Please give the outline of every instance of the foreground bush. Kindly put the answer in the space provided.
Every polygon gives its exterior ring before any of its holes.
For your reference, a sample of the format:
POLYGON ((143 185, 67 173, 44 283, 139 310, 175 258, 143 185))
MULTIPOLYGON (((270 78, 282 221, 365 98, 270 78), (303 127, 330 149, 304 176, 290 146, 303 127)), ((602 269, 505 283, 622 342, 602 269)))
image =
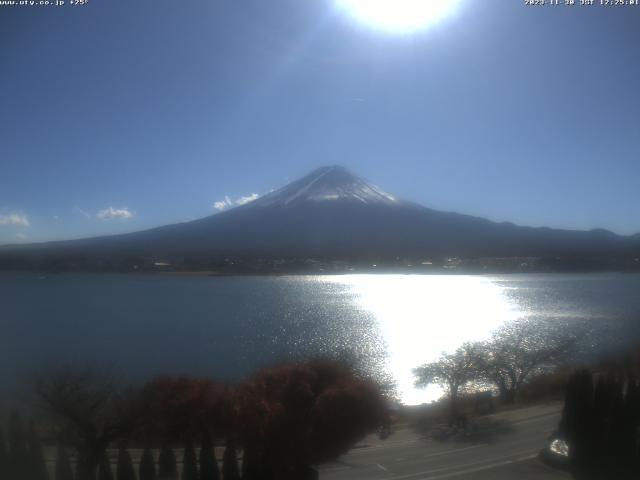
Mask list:
POLYGON ((99 463, 98 470, 98 477, 97 475, 98 480, 114 480, 113 472, 112 472, 110 460, 106 452, 101 459, 99 463))
POLYGON ((73 474, 69 457, 66 451, 63 447, 58 446, 56 453, 56 460, 54 478, 56 480, 73 480, 73 474))
POLYGON ((59 370, 53 370, 42 375, 36 380, 36 392, 41 403, 49 417, 49 421, 58 438, 65 445, 73 446, 77 453, 76 480, 95 480, 99 464, 109 446, 120 439, 127 438, 139 427, 143 409, 139 396, 135 391, 122 389, 111 372, 92 368, 77 369, 70 367, 59 370))
POLYGON ((124 448, 120 448, 118 453, 117 476, 118 480, 136 480, 135 471, 133 465, 132 459, 130 453, 124 448))
POLYGON ((29 457, 29 468, 30 474, 28 478, 31 480, 49 480, 49 474, 46 465, 43 448, 35 425, 32 421, 30 424, 28 439, 29 457))
POLYGON ((204 433, 199 458, 199 463, 200 467, 199 472, 200 476, 200 480, 219 480, 220 476, 218 466, 213 447, 211 436, 207 433, 204 433))
POLYGON ((271 470, 279 478, 300 478, 300 472, 308 471, 308 466, 333 460, 345 453, 358 441, 375 430, 386 421, 387 415, 386 407, 387 403, 378 386, 372 382, 358 377, 348 368, 336 362, 318 361, 297 365, 285 366, 262 370, 251 380, 238 388, 235 397, 236 414, 238 421, 238 434, 242 445, 254 455, 261 458, 263 470, 271 470))
MULTIPOLYGON (((116 445, 162 445, 156 469, 150 449, 145 449, 139 468, 140 480, 177 479, 177 459, 171 445, 185 445, 182 473, 183 480, 219 480, 220 474, 213 450, 215 434, 226 441, 222 477, 226 480, 240 478, 235 446, 245 452, 243 477, 249 480, 276 478, 281 480, 313 478, 318 474, 309 466, 333 460, 350 449, 356 442, 388 421, 387 400, 377 384, 364 378, 342 364, 331 361, 315 361, 302 364, 282 366, 263 370, 233 390, 210 380, 185 377, 158 377, 140 390, 123 390, 108 373, 92 369, 76 370, 72 368, 41 376, 37 383, 37 392, 48 413, 51 428, 60 444, 75 449, 75 480, 111 480, 111 467, 106 461, 107 450, 116 445), (192 439, 203 439, 199 460, 192 439)), ((6 461, 24 458, 21 462, 14 461, 14 469, 29 465, 40 480, 46 480, 41 448, 35 430, 28 439, 17 416, 10 424, 8 451, 16 454, 6 461), (28 452, 35 452, 34 458, 27 459, 28 452)), ((117 480, 135 479, 136 475, 129 453, 122 447, 118 453, 117 480)), ((72 477, 66 450, 59 447, 55 479, 62 480, 72 477)), ((0 447, 0 464, 4 449, 0 447)))
POLYGON ((193 438, 199 438, 204 434, 209 434, 214 431, 220 434, 224 434, 229 431, 233 418, 230 404, 231 398, 231 391, 228 387, 207 379, 199 379, 186 376, 175 377, 163 376, 153 380, 144 387, 142 396, 146 411, 144 418, 146 437, 159 437, 171 442, 178 440, 184 441, 193 438))
POLYGON ((610 372, 606 374, 594 375, 586 370, 572 375, 568 382, 565 403, 559 429, 568 442, 570 467, 575 478, 589 480, 609 478, 619 480, 640 478, 640 383, 636 377, 610 372))
POLYGON ((237 454, 235 448, 232 444, 228 444, 224 451, 222 471, 224 480, 240 480, 239 470, 237 460, 237 454))
POLYGON ((147 446, 143 451, 140 461, 139 468, 139 480, 156 480, 156 470, 154 458, 152 452, 147 446))
POLYGON ((161 449, 158 461, 158 480, 177 480, 178 476, 177 469, 177 463, 176 459, 175 454, 169 446, 165 445, 161 449))

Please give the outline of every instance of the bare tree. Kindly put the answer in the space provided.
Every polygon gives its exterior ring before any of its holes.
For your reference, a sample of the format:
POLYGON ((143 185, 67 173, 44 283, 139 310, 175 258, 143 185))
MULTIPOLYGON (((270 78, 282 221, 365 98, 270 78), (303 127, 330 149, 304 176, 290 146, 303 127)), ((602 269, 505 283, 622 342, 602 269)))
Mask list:
POLYGON ((57 429, 61 440, 76 448, 78 453, 77 480, 85 480, 94 479, 97 466, 110 443, 131 433, 137 426, 140 408, 136 395, 131 392, 125 392, 118 388, 114 377, 111 373, 92 368, 80 370, 70 368, 47 373, 36 380, 36 391, 57 429))
POLYGON ((483 376, 497 387, 501 399, 507 403, 513 402, 523 383, 532 377, 549 371, 566 362, 575 351, 578 337, 564 322, 542 321, 530 319, 520 319, 506 324, 493 333, 489 341, 474 343, 470 349, 475 364, 483 376))
POLYGON ((414 369, 413 371, 416 378, 415 384, 419 387, 425 387, 431 384, 436 384, 441 386, 446 389, 450 402, 450 411, 452 419, 457 416, 457 403, 458 395, 463 388, 477 377, 477 370, 474 362, 475 358, 471 353, 469 344, 465 344, 453 353, 449 354, 444 351, 441 356, 437 361, 423 365, 414 369))

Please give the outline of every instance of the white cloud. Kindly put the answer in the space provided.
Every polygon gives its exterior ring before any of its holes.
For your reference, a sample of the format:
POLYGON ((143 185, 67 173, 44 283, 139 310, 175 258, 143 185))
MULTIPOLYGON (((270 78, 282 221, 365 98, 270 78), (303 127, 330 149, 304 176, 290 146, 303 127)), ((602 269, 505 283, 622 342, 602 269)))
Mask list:
POLYGON ((223 210, 229 207, 233 206, 233 202, 227 195, 223 200, 217 201, 213 204, 213 208, 217 210, 223 210))
POLYGON ((22 214, 12 213, 6 214, 0 214, 0 225, 15 225, 27 227, 30 226, 30 222, 26 216, 22 214))
POLYGON ((135 214, 125 207, 120 209, 114 209, 113 207, 109 207, 99 211, 96 216, 97 218, 102 220, 121 219, 128 219, 133 218, 135 214))
POLYGON ((223 210, 237 206, 245 205, 249 203, 258 199, 260 195, 256 193, 251 194, 246 196, 242 196, 236 199, 237 200, 232 200, 229 196, 225 196, 224 200, 217 201, 213 204, 213 208, 217 210, 223 210))
POLYGON ((251 195, 241 197, 236 200, 236 205, 244 205, 253 201, 259 198, 259 195, 256 193, 249 194, 251 195))
POLYGON ((25 240, 27 239, 27 235, 21 232, 17 233, 16 233, 15 237, 19 240, 25 240))

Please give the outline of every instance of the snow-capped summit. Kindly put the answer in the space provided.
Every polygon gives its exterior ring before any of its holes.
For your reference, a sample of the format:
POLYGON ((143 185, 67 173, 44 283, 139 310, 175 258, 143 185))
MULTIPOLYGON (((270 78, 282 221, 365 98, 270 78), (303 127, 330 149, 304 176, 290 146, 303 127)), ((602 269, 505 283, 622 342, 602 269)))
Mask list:
POLYGON ((393 205, 401 203, 394 196, 371 184, 341 166, 326 166, 317 169, 306 176, 264 196, 249 205, 256 206, 289 206, 309 202, 325 202, 346 201, 363 204, 380 204, 393 205))

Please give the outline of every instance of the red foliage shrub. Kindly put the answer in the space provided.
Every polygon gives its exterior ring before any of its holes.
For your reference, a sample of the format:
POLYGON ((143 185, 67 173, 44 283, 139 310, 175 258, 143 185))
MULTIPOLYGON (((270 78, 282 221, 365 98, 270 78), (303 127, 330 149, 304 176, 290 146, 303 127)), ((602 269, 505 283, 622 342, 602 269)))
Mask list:
POLYGON ((145 386, 143 394, 147 408, 148 419, 147 426, 154 434, 161 434, 170 439, 182 437, 193 437, 206 431, 218 434, 226 434, 230 427, 230 421, 232 412, 230 403, 231 395, 229 388, 212 381, 204 379, 197 379, 185 376, 179 377, 164 376, 155 379, 145 386))
POLYGON ((299 365, 289 365, 262 370, 255 377, 238 388, 234 397, 239 439, 244 446, 261 448, 275 462, 288 465, 308 465, 332 460, 344 453, 359 440, 385 422, 387 417, 386 401, 376 383, 358 377, 349 369, 336 362, 326 361, 315 361, 299 365))

